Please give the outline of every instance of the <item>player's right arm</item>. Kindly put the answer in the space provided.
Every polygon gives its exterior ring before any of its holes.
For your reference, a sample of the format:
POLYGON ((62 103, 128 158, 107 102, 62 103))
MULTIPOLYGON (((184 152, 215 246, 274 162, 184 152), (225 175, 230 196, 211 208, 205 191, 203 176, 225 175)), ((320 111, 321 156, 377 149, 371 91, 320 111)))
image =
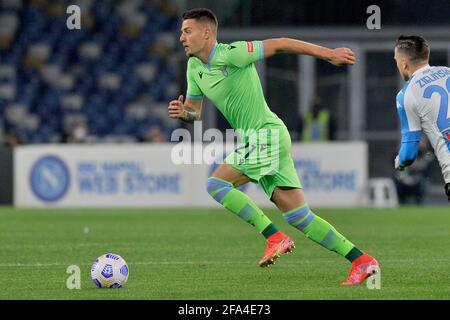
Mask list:
POLYGON ((193 123, 195 121, 200 120, 201 116, 202 103, 203 99, 190 99, 188 96, 183 104, 183 95, 180 95, 177 100, 172 100, 169 104, 168 111, 169 117, 175 119, 179 119, 189 123, 193 123))
POLYGON ((181 94, 177 100, 172 100, 169 104, 168 110, 169 116, 174 119, 179 119, 183 121, 188 123, 192 123, 195 121, 200 120, 201 116, 202 104, 204 95, 199 87, 195 81, 193 74, 193 69, 191 64, 191 60, 189 60, 188 63, 186 76, 187 80, 187 92, 186 99, 183 103, 183 97, 181 94))
POLYGON ((413 95, 406 96, 405 91, 407 90, 402 90, 397 96, 397 110, 400 120, 402 138, 401 139, 401 146, 398 155, 395 160, 394 168, 397 170, 402 170, 407 166, 411 165, 415 160, 417 156, 419 148, 419 144, 421 137, 421 127, 419 115, 415 111, 415 99, 413 95))

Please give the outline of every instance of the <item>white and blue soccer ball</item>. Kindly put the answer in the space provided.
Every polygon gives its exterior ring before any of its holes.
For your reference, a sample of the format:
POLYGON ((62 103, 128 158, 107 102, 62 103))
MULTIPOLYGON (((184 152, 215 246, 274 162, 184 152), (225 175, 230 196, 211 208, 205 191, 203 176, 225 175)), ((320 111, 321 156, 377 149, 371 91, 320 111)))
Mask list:
POLYGON ((111 253, 107 253, 97 258, 93 264, 91 270, 91 277, 94 283, 100 288, 120 288, 127 282, 129 274, 129 269, 127 264, 124 259, 120 256, 116 254, 111 253))

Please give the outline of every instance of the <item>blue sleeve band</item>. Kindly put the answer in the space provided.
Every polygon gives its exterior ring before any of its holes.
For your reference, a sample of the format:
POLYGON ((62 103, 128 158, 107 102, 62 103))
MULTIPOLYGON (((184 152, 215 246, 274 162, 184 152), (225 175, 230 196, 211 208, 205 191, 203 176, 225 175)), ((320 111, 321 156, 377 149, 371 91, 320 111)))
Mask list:
POLYGON ((421 137, 421 131, 408 131, 402 133, 402 143, 405 142, 416 142, 420 141, 421 137))
POLYGON ((408 141, 406 142, 402 142, 401 147, 399 153, 399 163, 398 163, 400 167, 404 167, 409 165, 413 163, 417 156, 417 155, 419 148, 419 141, 408 141))
POLYGON ((187 97, 191 100, 200 100, 204 98, 204 95, 194 95, 186 94, 187 97))
POLYGON ((264 45, 263 41, 260 41, 260 45, 259 49, 260 59, 264 59, 265 58, 264 51, 264 45))

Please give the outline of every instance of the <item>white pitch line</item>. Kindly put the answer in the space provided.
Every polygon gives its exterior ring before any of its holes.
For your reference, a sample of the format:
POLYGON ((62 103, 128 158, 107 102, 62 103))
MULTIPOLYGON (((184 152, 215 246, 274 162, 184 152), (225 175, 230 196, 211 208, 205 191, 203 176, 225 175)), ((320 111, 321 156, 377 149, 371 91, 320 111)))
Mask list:
MULTIPOLYGON (((134 262, 127 263, 131 266, 134 265, 249 265, 253 262, 249 260, 242 261, 219 261, 215 262, 207 261, 156 261, 134 262)), ((90 266, 93 264, 66 262, 68 263, 55 262, 51 263, 0 263, 0 268, 13 267, 66 267, 70 265, 86 266, 90 266)), ((425 259, 421 260, 407 259, 399 260, 401 259, 382 260, 382 264, 391 263, 417 263, 425 261, 430 262, 450 262, 450 259, 425 259)), ((324 263, 329 264, 336 264, 336 260, 302 260, 295 262, 280 262, 284 265, 291 266, 296 266, 304 264, 320 264, 324 263)))
MULTIPOLYGON (((204 262, 200 261, 196 262, 192 261, 163 261, 158 262, 154 261, 155 262, 138 262, 128 263, 128 265, 184 265, 188 264, 191 265, 202 264, 206 265, 227 264, 247 264, 247 262, 233 262, 229 261, 223 262, 204 262)), ((90 266, 92 264, 80 263, 1 263, 0 268, 3 267, 53 267, 53 266, 57 267, 61 266, 62 267, 66 267, 70 265, 86 266, 90 266)))

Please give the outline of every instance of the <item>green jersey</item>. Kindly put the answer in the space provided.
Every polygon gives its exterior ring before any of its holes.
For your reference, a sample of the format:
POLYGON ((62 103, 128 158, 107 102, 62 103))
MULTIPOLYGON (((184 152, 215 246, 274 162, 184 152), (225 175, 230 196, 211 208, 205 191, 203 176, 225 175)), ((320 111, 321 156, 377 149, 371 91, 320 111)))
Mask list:
POLYGON ((206 64, 196 57, 191 57, 188 62, 187 71, 187 98, 192 99, 202 99, 206 96, 220 111, 235 130, 240 129, 244 131, 284 126, 282 120, 270 110, 265 100, 259 78, 254 63, 264 58, 264 49, 262 41, 239 41, 228 44, 216 43, 206 64))

